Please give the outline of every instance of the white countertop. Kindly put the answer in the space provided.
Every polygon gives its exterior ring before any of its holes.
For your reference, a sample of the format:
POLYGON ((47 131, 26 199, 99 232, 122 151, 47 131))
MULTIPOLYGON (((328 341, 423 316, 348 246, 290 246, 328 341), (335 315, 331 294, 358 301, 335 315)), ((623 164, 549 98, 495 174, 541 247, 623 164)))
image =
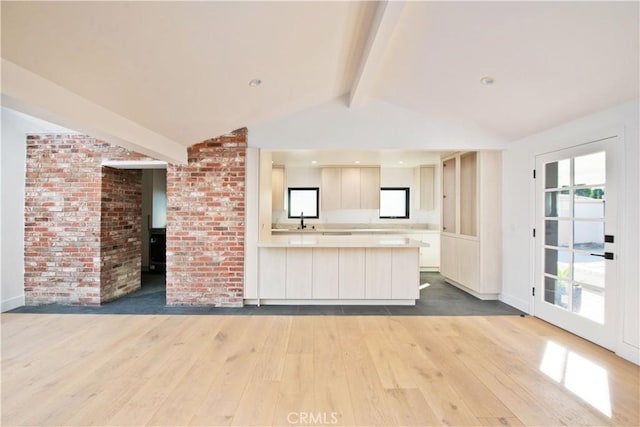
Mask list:
POLYGON ((350 247, 359 248, 380 247, 391 248, 416 248, 429 246, 429 244, 403 237, 383 236, 324 236, 316 234, 310 234, 306 232, 300 232, 302 233, 274 236, 268 241, 258 242, 257 247, 307 247, 311 248, 315 247, 332 248, 350 247))
POLYGON ((277 235, 306 234, 321 234, 325 233, 329 235, 336 233, 367 234, 385 234, 389 235, 398 234, 417 234, 440 233, 440 230, 428 229, 423 229, 409 228, 405 229, 377 228, 325 228, 319 227, 317 228, 307 228, 304 230, 295 229, 273 228, 272 233, 277 235))

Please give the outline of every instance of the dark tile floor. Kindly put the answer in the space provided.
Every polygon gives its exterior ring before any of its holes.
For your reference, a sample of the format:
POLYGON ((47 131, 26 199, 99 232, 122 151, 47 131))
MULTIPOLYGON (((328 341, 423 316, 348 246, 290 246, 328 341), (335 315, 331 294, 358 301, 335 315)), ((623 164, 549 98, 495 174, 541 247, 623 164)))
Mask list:
POLYGON ((419 316, 520 315, 525 313, 499 301, 482 301, 446 283, 439 273, 421 273, 421 284, 426 282, 431 285, 421 290, 420 297, 415 306, 343 306, 339 305, 323 306, 304 305, 282 306, 247 306, 240 308, 184 307, 166 307, 164 274, 143 274, 141 289, 126 296, 98 307, 84 307, 56 305, 26 306, 12 310, 11 313, 50 313, 89 314, 163 314, 244 315, 414 315, 419 316))

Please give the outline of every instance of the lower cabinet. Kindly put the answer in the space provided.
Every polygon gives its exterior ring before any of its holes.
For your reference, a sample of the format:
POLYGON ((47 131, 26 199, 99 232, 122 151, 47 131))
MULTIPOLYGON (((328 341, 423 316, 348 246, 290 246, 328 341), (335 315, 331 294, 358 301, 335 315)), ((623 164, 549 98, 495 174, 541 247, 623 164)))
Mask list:
POLYGON ((449 282, 462 287, 478 298, 485 299, 497 299, 501 289, 499 273, 499 269, 481 268, 482 262, 488 265, 492 261, 488 255, 481 259, 480 242, 477 238, 469 237, 461 237, 441 234, 441 255, 440 272, 449 282))
POLYGON ((339 248, 339 299, 360 299, 365 298, 365 250, 361 248, 339 248))
POLYGON ((313 262, 312 251, 306 249, 290 248, 286 248, 286 268, 285 297, 295 299, 308 299, 313 297, 312 290, 312 280, 313 262))
POLYGON ((398 300, 419 299, 419 251, 415 248, 261 248, 259 258, 259 299, 321 300, 398 300))
POLYGON ((335 299, 339 298, 339 272, 338 268, 339 262, 339 250, 331 248, 315 248, 311 251, 313 260, 312 271, 312 296, 316 299, 335 299))
POLYGON ((390 299, 392 296, 392 261, 391 250, 380 248, 367 248, 366 251, 365 297, 371 299, 390 299))
POLYGON ((391 266, 392 278, 391 282, 392 292, 391 298, 396 299, 419 299, 420 269, 415 267, 419 265, 419 252, 414 249, 404 248, 393 248, 391 251, 391 266))
POLYGON ((440 267, 440 233, 436 232, 423 234, 420 240, 430 246, 420 248, 420 267, 427 270, 438 271, 440 267))
POLYGON ((286 253, 287 249, 283 248, 270 248, 267 250, 259 250, 259 298, 285 298, 286 266, 286 253))

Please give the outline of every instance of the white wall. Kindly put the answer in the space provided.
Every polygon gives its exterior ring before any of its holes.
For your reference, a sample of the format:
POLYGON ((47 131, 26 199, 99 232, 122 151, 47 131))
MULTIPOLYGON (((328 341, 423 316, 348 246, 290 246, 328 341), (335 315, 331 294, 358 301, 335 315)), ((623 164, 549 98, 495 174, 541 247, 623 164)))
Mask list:
POLYGON ((166 228, 167 220, 167 178, 166 169, 153 169, 153 185, 152 208, 152 228, 166 228))
POLYGON ((40 133, 74 133, 67 129, 17 112, 3 107, 1 111, 2 117, 2 142, 0 146, 0 184, 1 188, 0 239, 1 244, 0 255, 1 259, 0 268, 0 308, 2 312, 24 305, 24 203, 25 183, 26 135, 40 133))
MULTIPOLYGON (((246 155, 245 207, 246 234, 245 237, 245 257, 244 298, 257 298, 258 266, 258 249, 256 245, 261 233, 259 231, 261 223, 264 219, 261 210, 261 202, 259 199, 261 186, 259 181, 260 175, 261 160, 259 150, 254 148, 248 148, 246 155)), ((271 209, 270 199, 268 209, 271 209)), ((270 225, 270 215, 268 215, 268 220, 270 225)), ((269 227, 268 234, 272 233, 269 227)), ((268 167, 271 168, 269 163, 268 167)))
MULTIPOLYGON (((430 224, 437 226, 440 222, 439 206, 440 192, 440 181, 437 175, 435 184, 435 198, 434 209, 429 211, 419 210, 419 189, 414 167, 405 167, 391 168, 382 166, 380 170, 380 187, 409 187, 411 196, 410 219, 379 219, 379 209, 359 209, 349 210, 345 209, 325 211, 321 210, 320 219, 305 219, 306 223, 311 225, 316 224, 430 224)), ((285 199, 287 187, 322 187, 321 180, 321 167, 285 167, 285 199)), ((284 210, 273 211, 273 223, 291 225, 299 222, 299 220, 286 218, 288 213, 284 210)), ((438 155, 434 153, 434 159, 439 159, 438 155)))
POLYGON ((454 149, 503 149, 506 141, 495 138, 480 130, 437 119, 394 105, 382 102, 373 102, 358 108, 348 108, 346 98, 339 98, 287 116, 283 118, 249 127, 249 145, 253 147, 282 150, 291 149, 356 149, 414 149, 444 151, 454 149))
POLYGON ((621 201, 623 235, 620 236, 620 243, 616 248, 621 266, 619 305, 620 311, 620 335, 616 353, 638 363, 638 353, 640 346, 640 307, 639 276, 640 254, 638 248, 639 236, 640 180, 638 171, 640 151, 639 146, 639 116, 638 99, 579 119, 523 139, 510 144, 503 154, 503 283, 502 300, 530 314, 534 308, 530 290, 533 284, 534 264, 533 241, 531 234, 534 222, 534 187, 532 176, 536 155, 585 143, 623 131, 623 143, 625 194, 621 201))

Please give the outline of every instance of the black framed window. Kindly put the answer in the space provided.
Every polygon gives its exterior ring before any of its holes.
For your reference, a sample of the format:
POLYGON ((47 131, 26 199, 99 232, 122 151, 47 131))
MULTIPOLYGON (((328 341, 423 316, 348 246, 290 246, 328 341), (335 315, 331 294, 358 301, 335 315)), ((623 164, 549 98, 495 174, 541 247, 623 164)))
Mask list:
POLYGON ((410 210, 410 189, 407 187, 384 187, 380 189, 380 218, 395 219, 408 219, 410 210))
POLYGON ((291 188, 288 188, 288 218, 299 218, 303 215, 306 218, 319 218, 319 187, 303 187, 291 188))

